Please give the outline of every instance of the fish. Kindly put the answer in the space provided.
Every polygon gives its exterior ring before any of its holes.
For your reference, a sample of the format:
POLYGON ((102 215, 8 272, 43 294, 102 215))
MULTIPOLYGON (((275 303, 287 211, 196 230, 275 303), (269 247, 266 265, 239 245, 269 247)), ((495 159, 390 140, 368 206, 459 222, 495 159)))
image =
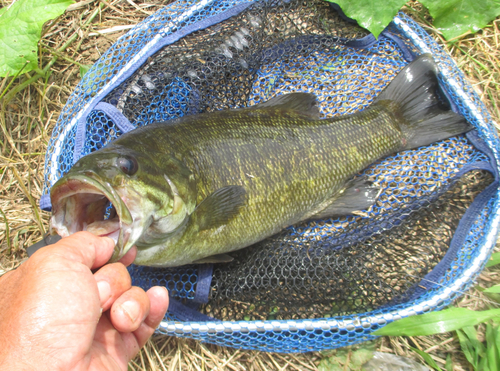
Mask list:
POLYGON ((349 115, 320 119, 315 94, 297 92, 277 96, 265 102, 250 107, 191 115, 138 128, 122 135, 102 148, 80 159, 51 189, 52 214, 51 219, 51 233, 64 237, 82 230, 113 238, 116 244, 111 261, 117 261, 133 246, 138 247, 134 264, 161 267, 172 267, 190 264, 217 263, 231 261, 230 252, 244 248, 275 234, 287 227, 310 219, 321 219, 367 209, 376 202, 380 190, 366 179, 354 176, 376 161, 394 153, 419 147, 467 132, 473 127, 440 98, 436 64, 430 54, 423 54, 402 69, 366 109, 349 115))

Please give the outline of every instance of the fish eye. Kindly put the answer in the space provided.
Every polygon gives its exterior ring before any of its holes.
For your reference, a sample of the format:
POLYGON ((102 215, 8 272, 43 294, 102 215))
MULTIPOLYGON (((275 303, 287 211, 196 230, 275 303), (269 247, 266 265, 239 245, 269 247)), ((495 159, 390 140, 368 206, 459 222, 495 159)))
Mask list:
POLYGON ((137 172, 138 168, 138 164, 136 159, 134 157, 124 156, 126 157, 121 157, 117 159, 117 165, 124 174, 129 175, 133 175, 137 172))

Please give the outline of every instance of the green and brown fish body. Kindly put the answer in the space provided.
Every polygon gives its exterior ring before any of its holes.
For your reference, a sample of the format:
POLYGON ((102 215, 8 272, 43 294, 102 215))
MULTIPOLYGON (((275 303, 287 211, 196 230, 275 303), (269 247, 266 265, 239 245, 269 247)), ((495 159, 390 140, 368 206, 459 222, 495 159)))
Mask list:
POLYGON ((190 116, 144 127, 125 134, 104 148, 81 159, 53 188, 51 193, 53 209, 52 229, 63 236, 85 229, 97 234, 114 237, 117 241, 115 261, 134 245, 139 248, 135 264, 155 266, 175 266, 199 262, 214 262, 224 260, 221 254, 243 248, 272 235, 286 227, 304 220, 340 214, 369 207, 375 200, 378 192, 367 181, 350 181, 354 175, 379 159, 395 152, 431 143, 470 130, 463 117, 441 109, 434 95, 437 84, 433 62, 429 56, 421 56, 401 72, 368 109, 355 114, 331 119, 318 120, 314 96, 306 93, 295 93, 277 97, 255 107, 190 116), (117 216, 103 219, 108 200, 112 203, 117 216))

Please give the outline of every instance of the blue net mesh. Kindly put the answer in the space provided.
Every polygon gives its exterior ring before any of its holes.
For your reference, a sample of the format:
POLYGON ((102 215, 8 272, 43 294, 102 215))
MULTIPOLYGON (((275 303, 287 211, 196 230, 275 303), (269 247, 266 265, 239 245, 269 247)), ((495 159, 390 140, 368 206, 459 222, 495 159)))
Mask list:
POLYGON ((149 288, 155 286, 161 286, 166 287, 169 291, 169 297, 177 299, 188 299, 193 300, 195 297, 195 291, 198 280, 198 271, 196 266, 188 266, 169 271, 162 270, 160 275, 156 274, 157 270, 142 266, 132 266, 129 270, 134 279, 134 285, 135 285, 145 288, 149 288))
MULTIPOLYGON (((497 160, 499 144, 486 109, 451 59, 412 19, 403 14, 398 15, 390 27, 376 40, 359 27, 345 21, 324 1, 199 1, 179 1, 166 7, 135 27, 110 48, 84 77, 69 99, 55 127, 47 152, 44 191, 46 195, 55 181, 68 171, 78 158, 99 149, 130 129, 191 114, 256 105, 277 95, 301 91, 317 95, 321 117, 326 118, 362 111, 415 55, 430 51, 438 64, 443 91, 452 107, 477 128, 474 134, 452 138, 424 147, 399 153, 379 161, 361 173, 383 190, 374 206, 355 215, 295 225, 273 237, 233 254, 234 262, 216 265, 208 270, 195 265, 170 269, 131 266, 130 270, 134 284, 147 288, 157 284, 167 287, 177 310, 169 312, 158 330, 165 334, 189 337, 226 346, 285 352, 318 350, 348 345, 373 338, 371 332, 397 318, 442 308, 468 287, 488 258, 495 241, 498 222, 497 160)), ((41 207, 50 208, 49 200, 44 196, 41 207)))
POLYGON ((87 120, 85 133, 86 133, 85 143, 89 143, 82 151, 82 156, 104 147, 109 142, 119 137, 123 133, 116 125, 111 118, 102 111, 96 110, 90 113, 87 120))

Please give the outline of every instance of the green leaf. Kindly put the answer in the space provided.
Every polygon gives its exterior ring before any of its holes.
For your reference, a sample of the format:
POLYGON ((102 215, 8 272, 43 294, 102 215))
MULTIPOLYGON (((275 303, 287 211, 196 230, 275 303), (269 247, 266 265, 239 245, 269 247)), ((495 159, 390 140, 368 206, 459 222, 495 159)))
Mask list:
POLYGON ((494 327, 488 323, 486 326, 486 353, 488 361, 488 365, 491 370, 500 370, 500 360, 498 356, 498 351, 496 341, 498 331, 498 327, 494 327))
POLYGON ((500 304, 500 294, 490 293, 485 292, 484 294, 492 301, 494 301, 500 304))
POLYGON ((92 66, 93 65, 80 65, 80 77, 82 78, 89 70, 92 66))
POLYGON ((351 365, 351 369, 360 370, 363 365, 371 359, 373 358, 373 353, 374 355, 373 349, 369 349, 361 348, 354 351, 351 355, 350 361, 351 365))
POLYGON ((441 31, 446 39, 454 38, 463 34, 468 31, 476 32, 487 25, 491 21, 500 15, 500 2, 496 0, 419 0, 423 5, 427 7, 432 17, 434 18, 433 25, 441 31))
POLYGON ((442 371, 443 370, 439 367, 431 356, 425 352, 418 349, 410 346, 411 349, 420 355, 424 359, 427 364, 433 368, 438 371, 442 371))
POLYGON ((330 353, 328 357, 321 360, 318 366, 318 371, 342 371, 346 370, 353 371, 360 371, 365 363, 373 358, 374 350, 373 343, 369 343, 358 349, 346 348, 342 349, 338 349, 330 353))
POLYGON ((12 4, 10 8, 2 13, 0 17, 0 76, 4 77, 8 74, 13 76, 17 73, 24 67, 23 72, 28 72, 38 67, 37 44, 41 36, 42 27, 45 22, 58 16, 63 13, 68 6, 74 2, 71 0, 18 0, 12 4))
POLYGON ((495 265, 500 264, 500 253, 493 253, 491 256, 490 260, 486 263, 486 267, 490 267, 495 265))
POLYGON ((448 371, 453 371, 453 363, 452 358, 450 353, 448 353, 447 356, 445 366, 445 370, 448 371))
MULTIPOLYGON (((463 34, 468 31, 475 32, 484 27, 491 21, 500 15, 500 0, 421 0, 420 3, 427 7, 434 20, 433 25, 442 32, 446 39, 454 38, 463 34)), ((357 20, 358 24, 367 29, 377 37, 380 33, 390 22, 397 13, 406 2, 405 0, 327 0, 338 4, 346 15, 351 18, 357 20)))
MULTIPOLYGON (((496 349, 497 353, 497 360, 499 360, 500 362, 500 331, 497 325, 496 328, 494 348, 496 349)), ((488 342, 488 346, 490 346, 489 344, 488 342)))
POLYGON ((469 344, 470 344, 474 360, 474 364, 478 366, 475 367, 480 367, 482 360, 485 358, 486 352, 484 345, 480 342, 478 338, 476 329, 472 326, 467 326, 462 329, 463 333, 467 336, 469 344))
MULTIPOLYGON (((488 359, 485 357, 480 359, 477 369, 483 371, 490 371, 490 367, 489 369, 488 365, 488 359)), ((492 371, 499 371, 497 370, 491 370, 492 371)))
POLYGON ((486 293, 500 293, 500 285, 496 285, 494 286, 493 286, 484 290, 483 292, 486 293))
POLYGON ((367 0, 359 0, 355 1, 351 0, 330 0, 339 5, 346 16, 357 20, 358 24, 373 33, 376 38, 391 21, 407 0, 385 0, 381 1, 367 0))
POLYGON ((330 358, 325 358, 321 360, 318 366, 318 371, 343 371, 344 367, 342 363, 338 361, 336 357, 328 357, 330 358))
POLYGON ((451 308, 438 312, 432 312, 414 316, 403 318, 397 321, 391 323, 373 333, 374 335, 385 336, 416 336, 429 335, 457 330, 469 326, 473 326, 479 323, 484 322, 495 317, 500 317, 500 309, 496 309, 484 311, 474 311, 463 308, 451 308))
POLYGON ((464 354, 469 363, 471 363, 476 370, 477 367, 477 363, 475 359, 475 353, 472 344, 464 333, 464 332, 459 329, 457 330, 457 334, 461 347, 462 351, 464 354))

